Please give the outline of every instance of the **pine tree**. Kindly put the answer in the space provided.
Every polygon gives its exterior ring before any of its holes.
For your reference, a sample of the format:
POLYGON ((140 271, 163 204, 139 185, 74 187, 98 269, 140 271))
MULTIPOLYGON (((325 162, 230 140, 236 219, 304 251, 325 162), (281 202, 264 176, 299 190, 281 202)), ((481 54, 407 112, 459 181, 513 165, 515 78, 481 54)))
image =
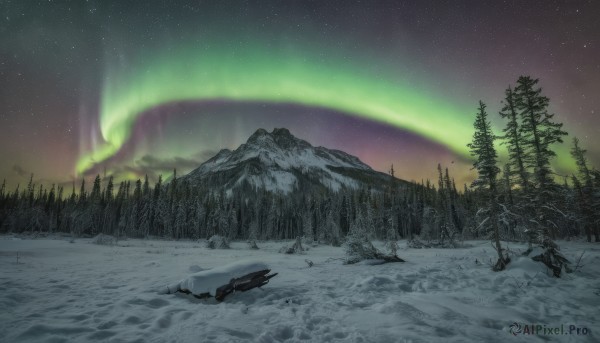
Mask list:
POLYGON ((509 159, 508 167, 513 167, 518 178, 519 184, 524 190, 528 190, 530 186, 529 181, 530 175, 526 168, 525 162, 528 158, 524 149, 524 144, 519 122, 519 116, 517 106, 517 101, 516 96, 510 86, 505 92, 504 106, 499 113, 501 117, 508 120, 506 126, 503 130, 504 134, 504 144, 508 147, 509 159))
POLYGON ((511 179, 512 172, 510 168, 510 164, 506 164, 505 163, 503 172, 504 182, 504 187, 508 204, 512 206, 514 203, 512 189, 513 185, 512 178, 511 179))
POLYGON ((99 202, 101 198, 101 182, 100 175, 98 174, 95 179, 90 197, 92 201, 97 201, 99 202))
POLYGON ((553 122, 553 114, 548 113, 549 99, 541 94, 542 88, 535 88, 539 80, 526 76, 520 76, 517 82, 518 85, 515 90, 516 96, 516 105, 521 118, 521 136, 523 139, 522 147, 530 157, 526 162, 527 166, 533 169, 534 173, 534 179, 538 188, 538 195, 544 197, 553 185, 552 171, 550 164, 551 158, 557 155, 551 148, 551 145, 555 143, 562 143, 562 136, 568 134, 562 128, 563 124, 553 122))
POLYGON ((139 230, 141 236, 147 239, 150 233, 151 223, 152 203, 152 199, 143 199, 141 203, 141 208, 139 224, 140 225, 139 230))
POLYGON ((229 212, 229 219, 228 217, 229 225, 229 229, 228 233, 226 237, 230 240, 236 238, 238 229, 239 222, 237 217, 237 213, 236 208, 232 207, 229 212))
POLYGON ((27 191, 29 202, 28 206, 30 207, 33 206, 34 200, 34 192, 35 186, 33 182, 33 178, 34 176, 35 175, 31 174, 29 182, 28 181, 27 191))
POLYGON ((186 225, 186 215, 185 206, 181 200, 177 206, 177 207, 174 225, 174 234, 173 238, 179 239, 182 238, 182 233, 184 232, 186 225))
POLYGON ((572 175, 573 187, 575 192, 576 209, 576 222, 578 222, 583 229, 587 237, 587 241, 590 242, 592 241, 592 226, 593 224, 591 220, 592 212, 591 214, 592 209, 589 202, 590 199, 587 196, 581 183, 578 178, 574 175, 572 175))
POLYGON ((436 238, 443 240, 446 237, 450 235, 447 229, 447 224, 446 220, 447 216, 447 199, 445 185, 443 177, 442 167, 439 162, 437 167, 438 173, 438 188, 436 200, 437 200, 436 209, 436 214, 438 215, 436 219, 437 223, 435 232, 436 234, 436 238))
POLYGON ((144 198, 148 198, 150 194, 150 188, 148 179, 148 175, 146 173, 145 178, 143 185, 142 194, 144 198))
POLYGON ((304 240, 306 244, 312 244, 314 240, 313 225, 312 214, 310 210, 310 208, 307 208, 303 214, 302 217, 303 230, 304 240))
POLYGON ((498 256, 498 260, 493 269, 496 271, 502 271, 510 261, 509 256, 503 257, 499 234, 498 221, 497 182, 496 178, 500 170, 496 165, 497 161, 497 154, 494 146, 494 142, 496 138, 491 128, 491 123, 487 120, 486 105, 480 101, 478 110, 474 124, 475 131, 472 142, 468 145, 471 153, 476 159, 473 165, 478 173, 477 179, 473 182, 473 186, 487 195, 489 206, 489 215, 488 220, 492 229, 493 239, 498 256))
POLYGON ((444 178, 445 188, 447 190, 448 204, 448 209, 447 213, 448 215, 447 222, 450 222, 449 228, 450 242, 453 243, 454 235, 461 231, 461 225, 459 217, 458 217, 456 201, 457 195, 456 188, 454 184, 454 181, 450 179, 448 168, 445 168, 445 174, 444 178))
POLYGON ((140 179, 137 179, 136 184, 133 195, 135 201, 140 201, 142 194, 142 184, 140 179))
POLYGON ((576 163, 579 175, 584 182, 582 185, 578 178, 573 175, 572 177, 577 195, 577 202, 581 218, 580 219, 581 222, 587 237, 587 241, 591 243, 591 236, 593 231, 594 233, 596 242, 598 242, 600 238, 597 230, 594 230, 595 223, 600 219, 600 215, 594 211, 594 191, 592 173, 589 168, 587 159, 585 155, 587 151, 580 146, 578 138, 574 137, 573 140, 573 146, 571 150, 571 155, 574 159, 576 163))
POLYGON ((82 178, 81 181, 81 186, 79 189, 79 202, 80 204, 84 203, 86 199, 85 188, 85 178, 82 178))
POLYGON ((162 181, 162 175, 159 175, 158 180, 154 188, 154 194, 153 194, 155 202, 156 200, 157 202, 160 195, 161 195, 162 181))
POLYGON ((541 88, 537 88, 538 79, 534 79, 522 75, 517 81, 518 85, 515 90, 516 96, 516 103, 521 119, 521 132, 523 140, 523 147, 529 157, 525 162, 527 167, 533 169, 533 178, 536 187, 535 194, 531 202, 535 216, 534 220, 538 225, 537 231, 539 240, 545 246, 551 246, 555 244, 549 241, 556 236, 557 227, 557 217, 561 214, 557 211, 556 204, 559 190, 553 179, 550 161, 557 154, 551 149, 553 144, 562 142, 562 136, 568 134, 562 128, 562 123, 556 123, 552 121, 554 115, 548 113, 549 99, 541 94, 541 88))
POLYGON ((105 200, 107 203, 111 203, 113 200, 113 191, 114 187, 113 182, 113 177, 112 174, 109 178, 105 191, 105 197, 104 195, 105 200))
POLYGON ((171 193, 170 195, 170 199, 171 201, 176 197, 178 181, 177 176, 177 172, 175 168, 173 171, 173 178, 171 182, 170 188, 169 188, 171 193))
POLYGON ((388 222, 386 228, 386 246, 392 255, 396 255, 398 250, 397 241, 398 238, 397 233, 397 218, 393 210, 388 217, 388 222))
POLYGON ((577 166, 580 177, 584 180, 585 187, 592 188, 592 176, 590 170, 588 166, 588 162, 586 156, 587 150, 583 149, 579 144, 579 139, 575 136, 572 141, 573 142, 573 146, 570 152, 572 157, 574 158, 577 166))

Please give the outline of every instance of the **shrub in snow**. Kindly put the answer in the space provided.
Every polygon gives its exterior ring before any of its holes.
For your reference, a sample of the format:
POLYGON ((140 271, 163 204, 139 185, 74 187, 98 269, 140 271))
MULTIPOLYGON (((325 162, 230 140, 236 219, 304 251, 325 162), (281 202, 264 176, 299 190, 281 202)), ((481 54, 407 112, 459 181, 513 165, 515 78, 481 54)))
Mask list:
POLYGON ((423 242, 417 237, 415 237, 407 242, 407 247, 410 248, 417 249, 426 248, 430 248, 431 246, 432 245, 423 242))
POLYGON ((102 234, 99 234, 93 238, 92 241, 93 244, 104 245, 115 245, 117 242, 117 238, 114 237, 114 236, 102 234))
POLYGON ((340 237, 338 236, 332 236, 329 240, 329 244, 335 247, 340 247, 342 245, 342 241, 340 237))
POLYGON ((249 249, 251 249, 255 250, 259 249, 255 240, 248 240, 248 245, 249 249))
POLYGON ((405 262, 395 255, 387 255, 382 253, 374 247, 369 238, 366 230, 360 224, 355 222, 351 225, 349 234, 348 234, 347 239, 344 245, 346 256, 345 264, 353 264, 365 260, 382 260, 385 262, 405 262))
POLYGON ((461 244, 453 239, 445 241, 444 241, 434 244, 435 247, 440 248, 457 248, 461 247, 461 244))
POLYGON ((351 227, 351 231, 348 236, 346 242, 344 245, 346 256, 345 264, 351 264, 359 262, 363 260, 372 259, 377 259, 377 256, 381 255, 368 238, 365 231, 361 230, 354 230, 353 231, 351 227))
POLYGON ((390 240, 385 243, 386 250, 387 249, 391 255, 397 255, 398 247, 397 241, 393 240, 390 240))
POLYGON ((301 240, 304 245, 314 247, 318 246, 318 241, 316 241, 311 237, 309 237, 303 236, 301 240))
POLYGON ((554 277, 560 277, 561 273, 563 269, 568 272, 572 271, 569 266, 570 262, 560 253, 560 249, 557 244, 547 237, 541 237, 541 243, 538 249, 529 248, 523 255, 529 255, 532 251, 536 250, 533 255, 532 258, 534 261, 541 262, 549 268, 553 273, 554 277))
POLYGON ((302 246, 301 238, 297 237, 295 242, 294 243, 291 247, 285 246, 282 247, 279 251, 279 253, 292 254, 300 254, 304 252, 305 250, 302 246))
POLYGON ((214 249, 228 249, 230 248, 228 240, 224 237, 218 235, 214 235, 208 239, 207 244, 207 248, 214 249))
POLYGON ((448 240, 442 241, 436 240, 425 242, 421 241, 417 236, 407 242, 407 247, 415 249, 428 248, 453 248, 466 247, 466 245, 454 240, 448 240))

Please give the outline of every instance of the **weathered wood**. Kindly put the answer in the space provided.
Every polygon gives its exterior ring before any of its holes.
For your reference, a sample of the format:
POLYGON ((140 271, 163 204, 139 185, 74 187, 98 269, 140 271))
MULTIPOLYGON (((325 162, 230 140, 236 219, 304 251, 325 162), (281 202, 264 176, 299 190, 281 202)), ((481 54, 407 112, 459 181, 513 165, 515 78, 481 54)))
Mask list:
POLYGON ((254 272, 238 278, 232 279, 229 283, 218 288, 217 288, 216 292, 215 297, 217 301, 221 301, 228 295, 236 291, 240 291, 244 292, 254 288, 260 287, 268 283, 270 279, 279 274, 277 273, 267 275, 270 271, 270 269, 254 272))
MULTIPOLYGON (((396 255, 386 255, 378 252, 374 254, 374 258, 373 259, 377 260, 381 260, 385 263, 403 262, 407 262, 406 261, 396 255)), ((352 260, 348 260, 344 263, 346 264, 353 264, 369 259, 354 259, 352 260)))
MULTIPOLYGON (((267 275, 271 270, 269 269, 259 271, 250 273, 238 278, 231 279, 230 282, 222 286, 218 287, 214 296, 217 301, 221 301, 228 295, 234 292, 239 291, 244 292, 254 288, 261 287, 267 284, 269 280, 279 274, 277 273, 267 275)), ((205 299, 213 296, 210 293, 194 294, 189 290, 178 287, 173 293, 178 293, 190 294, 199 299, 205 299)), ((172 292, 168 290, 167 294, 172 292)))
POLYGON ((541 262, 548 267, 552 271, 554 276, 558 278, 560 277, 562 271, 562 267, 566 265, 570 262, 565 258, 557 251, 554 249, 550 248, 546 250, 541 254, 533 257, 532 258, 534 261, 541 262))
POLYGON ((511 261, 509 257, 508 256, 504 258, 499 258, 496 263, 492 268, 493 271, 500 271, 504 270, 510 261, 511 261))
POLYGON ((379 254, 375 256, 379 259, 386 261, 387 263, 394 262, 407 262, 396 255, 389 255, 379 254))

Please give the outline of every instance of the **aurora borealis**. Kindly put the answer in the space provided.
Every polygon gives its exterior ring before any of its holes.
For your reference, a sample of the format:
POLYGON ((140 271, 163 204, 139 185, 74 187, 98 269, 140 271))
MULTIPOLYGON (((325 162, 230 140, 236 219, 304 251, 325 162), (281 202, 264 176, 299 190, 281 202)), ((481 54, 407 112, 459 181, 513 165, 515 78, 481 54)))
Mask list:
POLYGON ((90 161, 101 161, 117 152, 130 136, 132 124, 144 111, 166 103, 190 100, 256 101, 273 104, 289 103, 337 110, 350 115, 378 121, 417 133, 447 146, 458 153, 464 153, 470 129, 460 124, 462 118, 468 119, 469 115, 456 109, 449 103, 443 103, 441 99, 433 99, 406 84, 384 80, 382 75, 361 73, 358 66, 341 66, 331 62, 320 65, 305 57, 300 62, 293 56, 277 56, 265 48, 256 48, 249 55, 237 54, 229 59, 227 51, 208 52, 194 51, 175 52, 175 57, 159 58, 157 63, 141 68, 141 73, 127 77, 123 87, 116 87, 109 83, 103 90, 102 109, 100 116, 100 128, 106 144, 92 151, 90 157, 84 157, 78 165, 78 171, 85 172, 91 165, 90 161), (427 123, 437 122, 435 126, 427 123))
MULTIPOLYGON (((357 156, 377 170, 386 171, 393 162, 398 177, 410 180, 434 179, 438 161, 447 166, 461 184, 472 178, 466 145, 472 134, 472 122, 479 99, 487 103, 498 135, 503 124, 497 116, 504 89, 521 75, 537 77, 551 101, 551 110, 572 136, 579 137, 593 165, 600 166, 598 94, 600 90, 599 25, 595 17, 600 6, 592 1, 551 2, 439 1, 408 2, 364 1, 198 1, 131 3, 92 1, 71 4, 64 2, 3 2, 0 6, 2 13, 0 57, 1 172, 12 185, 25 182, 31 172, 46 183, 62 183, 103 171, 121 178, 168 174, 174 167, 185 173, 222 148, 236 148, 258 128, 287 127, 297 136, 315 144, 342 150, 357 156)), ((571 165, 567 144, 559 148, 555 166, 560 174, 569 173, 571 165)))

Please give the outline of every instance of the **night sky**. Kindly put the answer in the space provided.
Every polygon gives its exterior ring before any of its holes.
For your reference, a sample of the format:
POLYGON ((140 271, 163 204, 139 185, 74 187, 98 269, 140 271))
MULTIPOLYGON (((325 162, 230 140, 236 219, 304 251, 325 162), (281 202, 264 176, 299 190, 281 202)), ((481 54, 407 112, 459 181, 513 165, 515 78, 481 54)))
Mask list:
POLYGON ((185 174, 223 148, 237 149, 257 128, 284 127, 312 144, 343 150, 354 155, 377 170, 387 172, 393 162, 397 177, 409 180, 436 179, 437 162, 448 166, 460 185, 474 178, 466 144, 471 140, 473 122, 479 100, 485 101, 498 135, 503 125, 498 115, 505 89, 523 74, 538 78, 557 121, 563 122, 569 134, 553 164, 559 174, 571 173, 573 164, 568 153, 572 137, 578 136, 594 166, 600 167, 600 1, 160 1, 52 1, 0 0, 0 175, 12 187, 26 183, 33 172, 37 182, 69 184, 74 180, 105 172, 120 179, 171 174, 173 167, 185 174))

